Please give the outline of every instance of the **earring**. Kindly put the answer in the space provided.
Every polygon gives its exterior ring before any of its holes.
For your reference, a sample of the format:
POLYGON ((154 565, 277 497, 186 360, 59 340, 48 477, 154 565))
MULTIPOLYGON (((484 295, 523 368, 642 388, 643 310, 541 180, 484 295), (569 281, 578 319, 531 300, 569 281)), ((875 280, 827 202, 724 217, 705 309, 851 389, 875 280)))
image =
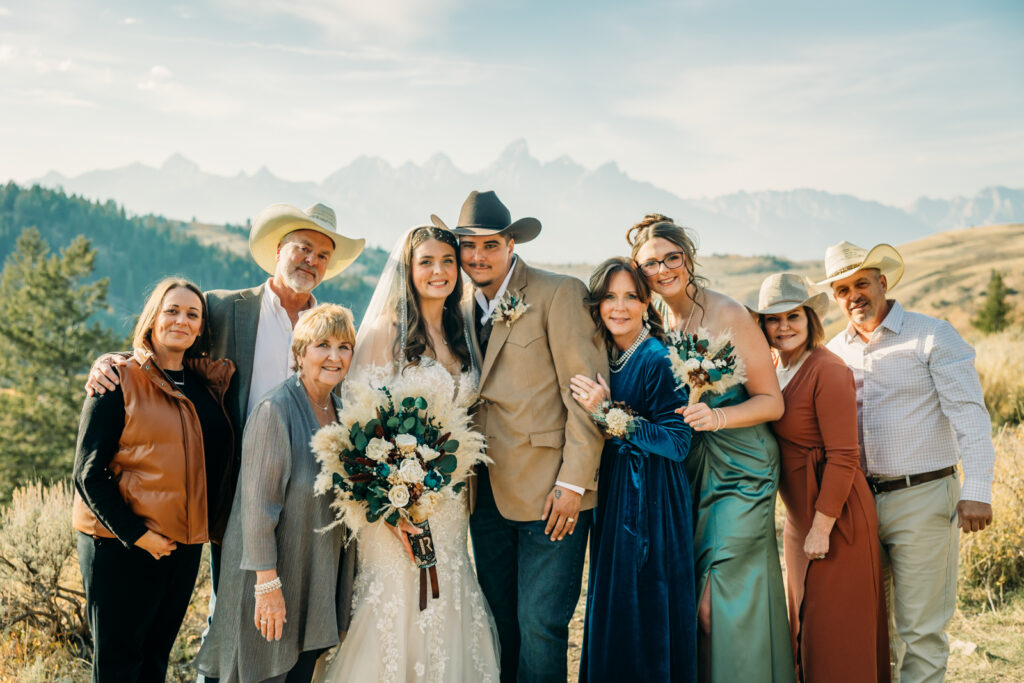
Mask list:
POLYGON ((642 317, 644 323, 647 323, 649 320, 649 311, 645 310, 642 317))

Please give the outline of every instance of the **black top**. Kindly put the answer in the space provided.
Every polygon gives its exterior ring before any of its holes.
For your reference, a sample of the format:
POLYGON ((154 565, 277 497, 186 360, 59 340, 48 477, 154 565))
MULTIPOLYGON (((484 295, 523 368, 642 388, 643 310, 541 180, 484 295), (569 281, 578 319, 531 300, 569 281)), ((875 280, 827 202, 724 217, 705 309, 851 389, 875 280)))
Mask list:
MULTIPOLYGON (((82 409, 74 470, 74 483, 84 501, 100 522, 126 546, 131 547, 147 530, 142 518, 136 515, 124 500, 108 466, 119 449, 121 436, 125 423, 124 396, 119 385, 115 390, 87 398, 82 409)), ((209 523, 213 524, 228 461, 231 457, 231 427, 224 412, 202 378, 190 369, 164 372, 173 381, 195 408, 203 434, 209 523)))

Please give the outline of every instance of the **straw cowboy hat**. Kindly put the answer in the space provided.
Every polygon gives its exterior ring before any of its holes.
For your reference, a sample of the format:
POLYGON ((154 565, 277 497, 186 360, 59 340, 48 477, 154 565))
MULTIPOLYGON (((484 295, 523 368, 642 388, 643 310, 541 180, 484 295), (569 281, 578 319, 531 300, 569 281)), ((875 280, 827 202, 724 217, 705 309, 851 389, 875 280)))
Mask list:
POLYGON ((808 284, 803 277, 790 273, 778 273, 769 276, 763 281, 760 290, 756 309, 750 309, 753 314, 766 315, 782 313, 804 306, 809 306, 815 311, 820 319, 825 317, 828 308, 829 298, 827 294, 823 292, 812 293, 808 288, 808 284))
POLYGON ((363 250, 365 239, 354 239, 343 236, 337 231, 335 211, 320 202, 303 211, 289 204, 276 203, 264 209, 253 221, 249 241, 250 251, 255 261, 262 269, 271 274, 275 273, 277 248, 282 239, 288 234, 297 230, 310 230, 318 232, 331 239, 335 248, 324 274, 324 280, 334 277, 351 265, 363 250))
MULTIPOLYGON (((525 243, 537 237, 541 229, 541 224, 536 218, 526 217, 512 222, 510 212, 492 191, 479 192, 473 191, 463 203, 457 226, 450 231, 457 235, 472 236, 483 236, 507 234, 518 243, 525 243)), ((437 215, 431 215, 431 220, 436 227, 450 229, 437 215)))
POLYGON ((825 260, 826 279, 816 283, 817 287, 826 285, 849 276, 859 270, 868 269, 877 269, 886 277, 888 290, 894 288, 904 273, 904 262, 898 251, 889 244, 877 244, 870 251, 846 241, 842 241, 827 248, 825 260))

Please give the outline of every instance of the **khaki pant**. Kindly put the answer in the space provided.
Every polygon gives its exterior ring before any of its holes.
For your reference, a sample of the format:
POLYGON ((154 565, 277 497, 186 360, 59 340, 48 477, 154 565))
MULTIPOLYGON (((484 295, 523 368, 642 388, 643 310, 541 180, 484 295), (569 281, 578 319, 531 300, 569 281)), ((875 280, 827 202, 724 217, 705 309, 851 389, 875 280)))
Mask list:
POLYGON ((892 654, 894 665, 893 680, 902 683, 940 682, 944 679, 949 649, 945 629, 955 611, 959 528, 957 524, 956 510, 960 492, 959 477, 950 477, 875 496, 879 523, 879 534, 886 577, 892 654))

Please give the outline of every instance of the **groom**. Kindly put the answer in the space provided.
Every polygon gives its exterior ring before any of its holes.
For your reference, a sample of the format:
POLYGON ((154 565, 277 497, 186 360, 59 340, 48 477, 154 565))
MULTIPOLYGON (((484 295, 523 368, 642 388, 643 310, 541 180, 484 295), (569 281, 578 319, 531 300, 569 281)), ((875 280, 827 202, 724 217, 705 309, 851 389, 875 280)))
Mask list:
MULTIPOLYGON (((501 643, 501 681, 565 681, 568 625, 580 594, 582 572, 591 510, 594 506, 603 438, 585 411, 570 396, 569 379, 576 374, 607 376, 607 357, 584 301, 588 291, 578 279, 532 268, 514 253, 515 244, 535 239, 542 227, 534 217, 514 221, 494 192, 473 192, 464 203, 454 233, 459 235, 462 267, 474 284, 467 288, 462 308, 482 363, 476 426, 487 437, 487 453, 494 463, 479 470, 476 486, 476 505, 470 523, 478 578, 496 621, 501 643)), ((430 217, 437 227, 447 228, 437 216, 430 217)))

